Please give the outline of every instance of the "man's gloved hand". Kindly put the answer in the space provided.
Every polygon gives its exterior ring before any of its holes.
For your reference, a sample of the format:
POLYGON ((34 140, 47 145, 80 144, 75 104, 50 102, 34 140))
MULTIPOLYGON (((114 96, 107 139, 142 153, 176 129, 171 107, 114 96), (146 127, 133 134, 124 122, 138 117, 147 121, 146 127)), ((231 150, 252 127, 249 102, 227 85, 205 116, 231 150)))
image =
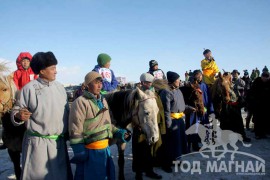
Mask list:
POLYGON ((124 143, 128 143, 126 142, 130 141, 131 137, 131 133, 124 129, 120 129, 114 133, 114 138, 116 138, 120 140, 124 143))
POLYGON ((72 144, 71 147, 73 149, 74 155, 72 159, 69 161, 72 163, 77 164, 85 162, 88 158, 88 155, 84 144, 80 143, 81 144, 72 144))
POLYGON ((166 127, 169 129, 173 128, 172 127, 172 120, 170 119, 171 120, 167 120, 166 123, 166 127))

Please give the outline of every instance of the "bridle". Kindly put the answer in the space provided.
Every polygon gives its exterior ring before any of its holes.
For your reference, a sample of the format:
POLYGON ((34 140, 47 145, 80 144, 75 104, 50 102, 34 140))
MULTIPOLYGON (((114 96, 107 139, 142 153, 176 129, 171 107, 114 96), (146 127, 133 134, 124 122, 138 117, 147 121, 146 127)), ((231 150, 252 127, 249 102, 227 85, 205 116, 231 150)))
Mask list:
POLYGON ((135 117, 139 118, 138 119, 137 127, 138 125, 140 127, 141 126, 139 114, 139 104, 147 100, 155 98, 156 100, 156 97, 154 96, 152 97, 146 98, 138 101, 138 105, 134 114, 132 114, 131 119, 133 119, 135 117))

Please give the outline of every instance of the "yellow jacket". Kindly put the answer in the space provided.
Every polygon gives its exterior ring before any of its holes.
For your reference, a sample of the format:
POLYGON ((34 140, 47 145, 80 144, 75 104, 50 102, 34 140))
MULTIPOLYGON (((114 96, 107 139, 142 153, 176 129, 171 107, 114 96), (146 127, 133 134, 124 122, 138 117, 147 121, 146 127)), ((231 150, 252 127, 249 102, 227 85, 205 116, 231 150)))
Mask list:
POLYGON ((210 61, 206 59, 203 59, 201 62, 201 66, 203 73, 203 81, 208 85, 209 85, 213 84, 215 80, 215 76, 219 71, 219 69, 216 63, 216 61, 210 61))

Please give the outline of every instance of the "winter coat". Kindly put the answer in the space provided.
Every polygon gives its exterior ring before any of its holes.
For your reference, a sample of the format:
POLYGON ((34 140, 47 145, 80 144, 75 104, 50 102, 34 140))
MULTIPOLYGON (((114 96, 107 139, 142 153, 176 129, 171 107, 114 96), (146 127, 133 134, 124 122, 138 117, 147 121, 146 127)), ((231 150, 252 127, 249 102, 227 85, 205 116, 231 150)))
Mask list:
POLYGON ((148 73, 149 73, 154 76, 155 79, 166 79, 166 77, 164 73, 161 69, 155 70, 149 69, 148 73))
POLYGON ((21 90, 24 85, 25 85, 32 80, 37 79, 38 76, 34 74, 30 66, 26 71, 22 66, 21 61, 26 58, 30 60, 28 61, 31 61, 32 57, 30 53, 26 52, 21 52, 23 53, 20 53, 16 61, 17 67, 18 69, 14 72, 14 76, 13 78, 14 82, 16 85, 18 90, 21 90))
POLYGON ((92 97, 90 93, 84 90, 84 94, 75 100, 72 104, 70 112, 69 120, 70 140, 71 144, 76 144, 80 143, 87 144, 108 138, 112 138, 114 133, 119 130, 115 126, 111 124, 110 114, 109 113, 107 101, 103 97, 101 100, 104 105, 104 109, 100 109, 97 104, 96 99, 92 97))
POLYGON ((212 84, 213 84, 215 80, 215 76, 219 71, 219 69, 216 63, 216 61, 212 60, 210 61, 206 59, 205 59, 201 61, 201 67, 203 71, 203 80, 207 85, 212 84))
POLYGON ((105 68, 98 65, 96 65, 94 69, 92 70, 96 72, 97 72, 102 75, 103 81, 103 86, 102 90, 107 92, 111 92, 115 90, 116 90, 116 89, 118 85, 118 81, 117 81, 113 71, 110 69, 105 68))

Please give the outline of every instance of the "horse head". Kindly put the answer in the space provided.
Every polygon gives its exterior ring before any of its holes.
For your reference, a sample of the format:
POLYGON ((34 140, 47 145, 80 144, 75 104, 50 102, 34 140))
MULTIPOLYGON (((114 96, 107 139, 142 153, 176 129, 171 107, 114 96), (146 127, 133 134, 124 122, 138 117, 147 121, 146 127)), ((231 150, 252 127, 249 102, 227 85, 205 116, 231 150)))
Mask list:
POLYGON ((6 76, 1 73, 4 71, 6 71, 7 67, 6 69, 5 64, 0 64, 0 68, 1 72, 0 77, 0 112, 1 116, 2 114, 7 112, 12 108, 15 96, 16 91, 16 87, 13 81, 13 79, 12 75, 10 75, 6 76))
POLYGON ((228 72, 224 72, 223 74, 220 72, 219 71, 218 77, 214 83, 211 89, 213 102, 217 104, 219 104, 223 101, 226 102, 230 101, 231 97, 230 98, 230 93, 232 81, 232 77, 230 73, 228 72))
POLYGON ((196 111, 199 116, 203 116, 205 113, 204 108, 203 97, 203 93, 200 88, 199 84, 195 83, 194 83, 190 84, 190 85, 192 89, 190 99, 193 103, 194 102, 195 107, 196 111))
POLYGON ((137 114, 138 112, 138 123, 147 137, 148 144, 152 144, 158 141, 159 137, 159 131, 157 119, 158 114, 159 110, 158 105, 157 107, 156 97, 153 91, 149 90, 148 90, 144 92, 138 88, 135 90, 137 91, 138 103, 137 114))

